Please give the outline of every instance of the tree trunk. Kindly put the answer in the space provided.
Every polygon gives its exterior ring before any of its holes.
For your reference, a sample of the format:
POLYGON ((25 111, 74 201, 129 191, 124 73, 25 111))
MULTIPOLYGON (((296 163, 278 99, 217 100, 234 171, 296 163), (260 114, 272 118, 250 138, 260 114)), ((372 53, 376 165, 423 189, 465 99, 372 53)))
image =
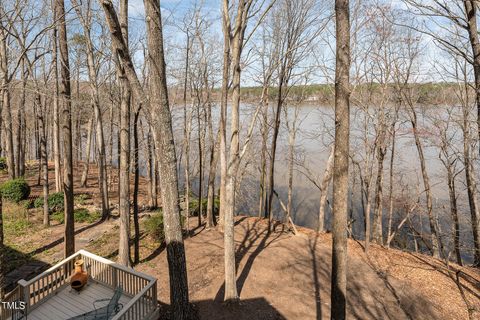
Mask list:
MULTIPOLYGON (((96 126, 96 142, 97 146, 96 150, 98 167, 98 175, 99 191, 101 196, 102 208, 102 219, 104 220, 108 218, 110 211, 109 207, 108 184, 108 179, 106 169, 106 164, 105 145, 102 112, 100 106, 100 97, 98 85, 96 65, 94 51, 94 47, 91 38, 91 15, 89 3, 87 9, 87 13, 83 16, 76 0, 72 0, 72 3, 82 23, 86 40, 86 50, 88 71, 91 95, 91 99, 93 107, 96 126)), ((92 122, 90 121, 87 138, 87 152, 86 167, 87 169, 85 177, 88 177, 88 163, 90 156, 90 146, 92 126, 92 122)), ((82 176, 82 186, 84 180, 82 176)), ((93 122, 93 116, 91 120, 93 122)))
POLYGON ((44 202, 43 207, 43 223, 46 227, 50 225, 49 215, 48 198, 49 194, 48 177, 48 162, 47 139, 47 134, 45 118, 46 108, 43 108, 41 104, 41 98, 38 92, 35 97, 35 103, 39 111, 40 139, 41 151, 41 161, 43 177, 43 198, 44 202))
POLYGON ((40 134, 39 115, 39 111, 37 110, 38 106, 34 102, 33 106, 34 126, 35 151, 35 158, 38 162, 37 179, 36 185, 40 187, 41 181, 41 149, 40 134))
MULTIPOLYGON (((288 154, 288 194, 287 209, 286 216, 284 222, 286 224, 288 224, 291 218, 292 214, 293 190, 294 160, 295 145, 296 137, 296 125, 295 123, 297 119, 297 114, 295 116, 289 137, 288 154)), ((297 112, 297 109, 294 110, 297 112)), ((298 106, 295 107, 298 108, 298 106)), ((288 113, 287 116, 288 118, 288 113)))
POLYGON ((268 86, 263 88, 264 93, 265 91, 264 98, 262 101, 263 106, 262 113, 263 119, 261 132, 262 138, 262 146, 260 164, 260 184, 259 205, 259 209, 258 216, 261 217, 267 218, 268 214, 266 206, 266 189, 267 191, 266 182, 267 153, 268 127, 268 86))
POLYGON ((73 178, 73 164, 72 141, 71 97, 70 70, 68 53, 67 34, 65 18, 65 13, 64 0, 56 0, 56 15, 59 24, 58 29, 58 38, 60 57, 61 80, 59 93, 61 98, 62 106, 62 115, 64 163, 64 173, 63 188, 64 192, 65 232, 65 239, 64 254, 65 258, 75 253, 74 225, 74 201, 73 178))
POLYGON ((189 319, 190 313, 185 253, 180 222, 180 213, 178 199, 178 181, 175 149, 172 126, 172 121, 168 99, 165 66, 160 5, 157 0, 144 0, 147 31, 147 39, 149 55, 149 63, 151 67, 149 71, 150 100, 146 100, 146 95, 139 81, 123 38, 119 32, 120 24, 116 16, 112 3, 108 0, 103 0, 102 4, 112 37, 112 44, 119 57, 134 93, 136 100, 147 104, 146 109, 151 110, 151 118, 154 129, 154 141, 157 145, 157 156, 160 166, 160 178, 164 187, 162 189, 162 202, 164 218, 164 229, 170 280, 170 299, 173 310, 172 314, 174 319, 189 319))
MULTIPOLYGON (((59 107, 59 85, 58 81, 59 77, 58 72, 58 48, 57 41, 58 43, 57 34, 58 28, 57 24, 54 24, 52 42, 53 42, 52 55, 54 86, 53 109, 53 154, 54 158, 55 178, 55 188, 56 192, 62 192, 62 181, 60 153, 61 153, 60 144, 60 130, 59 107)), ((57 18, 56 10, 54 10, 53 16, 54 22, 57 18)))
MULTIPOLYGON (((121 94, 120 111, 120 134, 119 153, 120 157, 119 166, 119 213, 120 217, 119 246, 119 263, 126 266, 130 266, 130 248, 129 244, 130 238, 130 113, 131 93, 128 81, 126 77, 125 72, 119 62, 117 69, 117 74, 120 81, 121 94)), ((128 51, 128 0, 122 0, 120 3, 120 11, 119 20, 123 39, 128 51)))
POLYGON ((336 29, 336 63, 335 86, 335 139, 333 185, 333 212, 332 235, 333 239, 332 252, 331 305, 331 319, 341 320, 346 318, 347 284, 347 230, 348 208, 348 183, 349 149, 350 85, 349 81, 350 59, 350 35, 349 0, 335 0, 336 29))
MULTIPOLYGON (((230 35, 230 28, 224 28, 224 34, 228 35, 229 41, 232 46, 232 55, 233 77, 232 83, 233 89, 232 96, 231 119, 230 130, 231 128, 229 157, 226 175, 225 195, 224 198, 225 202, 224 209, 224 243, 225 253, 224 257, 225 271, 225 286, 224 301, 238 300, 238 295, 236 281, 235 246, 234 237, 234 219, 236 182, 240 159, 239 150, 239 118, 240 96, 240 81, 241 73, 240 60, 243 44, 243 38, 245 30, 245 21, 242 20, 246 10, 244 1, 240 1, 238 4, 236 21, 235 22, 235 30, 233 38, 230 35)), ((223 19, 229 16, 228 1, 223 1, 223 19)))
POLYGON ((426 170, 426 163, 423 151, 423 147, 421 143, 420 138, 417 132, 417 119, 416 112, 412 106, 411 109, 411 113, 410 117, 413 130, 414 137, 419 157, 421 168, 426 197, 427 203, 427 210, 431 235, 432 251, 433 256, 440 259, 440 247, 441 245, 438 233, 437 226, 433 213, 432 195, 430 185, 429 178, 428 174, 426 170))
POLYGON ((388 249, 390 246, 390 242, 391 242, 390 238, 392 231, 393 209, 394 209, 393 200, 393 187, 394 165, 395 150, 396 142, 396 134, 395 123, 393 123, 392 126, 392 143, 390 160, 389 177, 389 206, 388 221, 387 240, 386 245, 388 249))
POLYGON ((198 166, 199 171, 199 175, 198 208, 198 226, 201 226, 203 211, 203 207, 202 203, 203 199, 203 152, 201 127, 200 106, 200 101, 198 101, 197 108, 198 140, 198 144, 199 168, 198 166))
POLYGON ((206 219, 206 227, 209 228, 214 227, 215 223, 214 211, 215 199, 215 184, 216 172, 218 163, 219 155, 218 145, 220 141, 221 137, 221 132, 219 127, 217 135, 214 141, 212 139, 212 144, 210 152, 210 164, 208 180, 207 198, 206 219))
POLYGON ((99 177, 99 187, 101 196, 102 204, 102 219, 104 220, 108 218, 110 213, 109 201, 108 186, 108 178, 106 161, 104 132, 102 114, 99 104, 95 104, 94 107, 96 121, 97 151, 98 155, 99 177))
POLYGON ((189 227, 190 220, 189 222, 190 212, 190 192, 191 194, 190 187, 191 183, 190 182, 190 145, 191 123, 191 112, 187 112, 186 103, 185 99, 184 108, 185 129, 184 136, 184 148, 185 152, 184 163, 184 174, 185 178, 184 185, 185 183, 184 189, 185 187, 184 194, 184 201, 185 211, 184 215, 186 219, 186 228, 188 233, 190 226, 189 227))
POLYGON ((134 231, 135 229, 134 238, 134 264, 138 264, 140 260, 140 251, 139 253, 140 239, 139 212, 138 204, 139 182, 139 152, 138 125, 140 110, 137 110, 134 115, 134 126, 133 130, 134 140, 134 152, 133 156, 134 178, 133 203, 133 211, 134 231))
POLYGON ((27 72, 25 66, 25 60, 23 57, 21 64, 21 91, 20 100, 16 115, 17 121, 17 126, 15 126, 15 143, 17 147, 15 157, 16 162, 15 166, 16 170, 16 176, 20 177, 24 176, 25 170, 25 165, 23 137, 23 133, 25 126, 25 120, 24 116, 26 100, 27 72))
POLYGON ((467 191, 470 211, 474 246, 474 266, 480 266, 480 245, 479 206, 476 194, 477 190, 473 167, 472 161, 470 153, 470 132, 468 120, 468 113, 464 111, 463 120, 463 126, 464 150, 463 150, 465 170, 465 178, 467 187, 467 191))
POLYGON ((231 61, 230 57, 231 35, 230 36, 231 30, 229 12, 229 0, 222 0, 222 29, 224 37, 223 57, 222 78, 221 99, 220 122, 221 137, 220 142, 220 164, 221 168, 220 191, 220 202, 218 226, 220 230, 223 230, 224 222, 224 217, 226 201, 227 168, 227 160, 226 135, 227 107, 228 109, 228 95, 230 76, 230 67, 231 61))
POLYGON ((191 111, 187 113, 187 101, 188 75, 189 64, 190 50, 190 34, 187 30, 186 38, 187 42, 186 49, 186 56, 184 74, 183 99, 184 125, 184 182, 184 214, 186 221, 186 229, 188 235, 190 226, 189 224, 190 210, 190 140, 191 118, 190 119, 191 111))
POLYGON ((154 120, 156 139, 158 143, 158 159, 160 166, 160 178, 164 187, 162 189, 162 202, 164 213, 164 223, 165 239, 167 246, 167 256, 169 265, 170 279, 171 304, 173 308, 173 319, 188 319, 190 315, 186 262, 180 219, 180 213, 178 201, 178 181, 175 148, 172 127, 172 121, 168 97, 164 53, 160 3, 156 0, 145 0, 145 15, 149 18, 146 22, 147 26, 147 34, 150 64, 152 67, 150 71, 150 95, 152 108, 152 120, 154 120))
POLYGON ((449 160, 447 170, 447 181, 449 190, 450 210, 453 223, 452 228, 452 233, 454 248, 455 257, 458 265, 463 266, 462 261, 460 249, 460 227, 458 215, 457 198, 456 196, 455 179, 450 161, 449 160))
MULTIPOLYGON (((477 108, 477 135, 480 140, 480 43, 477 26, 477 7, 478 3, 474 0, 465 0, 464 3, 466 13, 467 23, 467 29, 469 34, 469 38, 473 53, 473 67, 475 83, 476 104, 477 108)), ((480 150, 480 144, 479 146, 479 152, 480 150)))
POLYGON ((380 245, 383 245, 383 222, 382 224, 383 216, 383 172, 384 160, 386 152, 386 148, 384 145, 384 132, 382 132, 379 140, 379 144, 377 147, 377 171, 375 199, 375 206, 373 232, 373 242, 380 245))
POLYGON ((109 135, 110 133, 109 142, 109 163, 111 168, 113 168, 114 165, 113 160, 113 141, 114 129, 113 131, 114 125, 114 104, 113 100, 112 100, 110 108, 110 130, 109 135))
POLYGON ((156 180, 156 171, 153 151, 152 149, 152 145, 151 130, 149 125, 149 130, 147 134, 147 143, 148 161, 149 183, 149 204, 151 208, 156 208, 157 206, 156 180))
POLYGON ((333 175, 334 155, 335 146, 332 146, 327 162, 323 178, 322 180, 320 193, 321 193, 320 199, 319 210, 319 215, 318 224, 317 228, 318 232, 325 232, 325 209, 327 200, 328 192, 328 188, 333 175))
POLYGON ((83 171, 81 178, 81 182, 80 184, 82 188, 83 188, 87 187, 88 171, 89 171, 90 157, 92 141, 92 132, 93 128, 94 116, 92 116, 89 121, 88 126, 87 138, 86 153, 86 158, 84 162, 84 166, 83 171))
POLYGON ((285 65, 286 64, 282 63, 278 88, 277 99, 277 104, 275 114, 274 130, 273 133, 270 150, 270 162, 268 179, 269 181, 268 185, 269 187, 267 208, 268 212, 269 224, 269 230, 271 230, 272 226, 273 217, 272 212, 272 206, 274 191, 275 166, 276 150, 278 137, 280 126, 280 116, 281 110, 283 103, 283 95, 282 91, 284 83, 285 65))
POLYGON ((7 165, 9 178, 13 180, 16 176, 14 155, 13 140, 12 127, 11 104, 8 64, 7 35, 5 30, 0 31, 0 32, 0 60, 1 82, 1 96, 2 100, 3 126, 5 130, 4 136, 5 142, 5 152, 7 160, 7 165))

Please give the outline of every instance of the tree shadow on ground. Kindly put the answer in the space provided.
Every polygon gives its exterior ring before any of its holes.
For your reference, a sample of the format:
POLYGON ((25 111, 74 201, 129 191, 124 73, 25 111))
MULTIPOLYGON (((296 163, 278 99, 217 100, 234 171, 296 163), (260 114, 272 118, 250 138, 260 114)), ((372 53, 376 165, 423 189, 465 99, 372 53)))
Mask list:
MULTIPOLYGON (((255 298, 226 303, 213 300, 192 301, 193 314, 190 319, 227 320, 235 319, 236 320, 284 320, 288 319, 277 310, 263 297, 255 298)), ((172 317, 169 305, 160 302, 160 315, 159 320, 170 320, 172 317)))
MULTIPOLYGON (((151 261, 157 257, 166 249, 166 245, 165 241, 161 241, 163 242, 153 251, 146 257, 140 260, 138 264, 140 264, 151 261)), ((198 235, 205 230, 206 230, 206 225, 207 224, 203 223, 200 225, 196 226, 196 227, 185 232, 183 233, 188 237, 194 237, 198 235)), ((118 250, 115 251, 109 254, 109 257, 113 257, 117 255, 118 254, 118 250)))
MULTIPOLYGON (((64 236, 54 241, 41 247, 26 253, 21 252, 8 246, 4 246, 6 260, 8 264, 14 266, 11 268, 5 269, 6 277, 5 283, 7 291, 13 290, 19 280, 23 279, 27 281, 51 266, 49 263, 35 259, 33 257, 57 246, 64 242, 64 236)), ((75 235, 81 234, 83 232, 100 225, 106 221, 101 219, 93 223, 81 227, 75 230, 75 235)))
POLYGON ((31 279, 48 268, 50 264, 39 260, 33 259, 30 254, 26 254, 8 246, 3 246, 3 259, 2 264, 6 264, 2 268, 5 275, 4 282, 4 289, 6 293, 12 290, 17 286, 17 282, 22 279, 27 280, 31 279))
MULTIPOLYGON (((268 228, 264 226, 259 226, 262 220, 258 219, 252 224, 245 225, 240 223, 248 217, 242 217, 235 222, 235 226, 242 228, 243 234, 244 234, 243 238, 237 246, 235 254, 235 266, 238 274, 240 264, 245 256, 251 249, 255 248, 250 254, 240 274, 237 278, 237 294, 240 296, 246 280, 251 270, 255 260, 261 252, 278 239, 284 233, 280 232, 268 232, 268 228)), ((219 289, 214 300, 218 302, 223 301, 225 290, 225 282, 219 289)))
POLYGON ((322 318, 321 290, 320 283, 318 272, 318 268, 316 256, 317 254, 317 246, 319 234, 317 233, 314 239, 315 240, 309 239, 309 249, 312 259, 311 258, 312 264, 312 275, 314 286, 315 301, 316 311, 316 319, 321 320, 322 318))
MULTIPOLYGON (((32 256, 39 254, 52 248, 64 242, 64 237, 62 237, 48 244, 34 250, 28 253, 27 254, 27 255, 32 256)), ((85 231, 100 225, 106 221, 101 219, 100 220, 91 224, 82 227, 76 230, 75 231, 75 235, 77 235, 85 231)))
POLYGON ((480 280, 476 279, 470 275, 462 271, 462 269, 454 265, 449 265, 447 266, 444 262, 439 260, 434 262, 419 255, 409 252, 409 255, 422 263, 427 265, 440 274, 446 277, 455 281, 449 273, 449 271, 452 272, 469 285, 460 284, 462 288, 480 300, 480 280), (472 290, 476 289, 477 291, 472 290), (467 286, 470 285, 471 287, 467 286))
POLYGON ((188 232, 185 232, 187 237, 193 237, 197 235, 203 231, 206 230, 206 223, 202 223, 201 225, 198 225, 192 229, 189 229, 188 232))
POLYGON ((158 248, 157 248, 153 251, 146 257, 140 260, 139 263, 140 264, 147 262, 148 262, 154 259, 164 251, 166 247, 166 245, 165 241, 163 241, 158 248))
MULTIPOLYGON (((347 318, 358 319, 441 319, 430 301, 413 288, 408 288, 402 281, 396 280, 374 269, 362 260, 349 255, 348 260, 347 301, 347 318)), ((311 287, 304 287, 301 293, 305 293, 306 299, 302 300, 302 306, 306 309, 313 309, 313 304, 308 295, 315 299, 316 319, 329 319, 331 310, 330 299, 331 277, 331 244, 322 243, 321 239, 327 239, 318 235, 308 237, 307 242, 309 254, 303 254, 298 250, 298 246, 284 246, 295 258, 282 268, 288 268, 301 281, 311 283, 311 287), (320 297, 324 297, 323 304, 320 297)))

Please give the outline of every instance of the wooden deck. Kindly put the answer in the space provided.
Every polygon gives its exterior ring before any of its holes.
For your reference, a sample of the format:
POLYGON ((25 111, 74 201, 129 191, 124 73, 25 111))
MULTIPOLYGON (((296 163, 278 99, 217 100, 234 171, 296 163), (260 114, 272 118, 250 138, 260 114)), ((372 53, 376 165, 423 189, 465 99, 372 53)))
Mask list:
POLYGON ((0 308, 0 320, 25 319, 25 313, 28 319, 39 320, 64 320, 94 310, 93 301, 103 299, 111 299, 116 288, 121 287, 123 292, 120 302, 124 306, 111 320, 149 320, 158 319, 158 308, 156 279, 133 269, 122 266, 83 250, 81 250, 28 281, 20 280, 17 287, 5 297, 4 303, 25 302, 25 309, 21 310, 0 308), (74 262, 81 258, 89 275, 89 285, 78 293, 70 288, 70 278, 74 272, 74 262))
MULTIPOLYGON (((28 314, 28 320, 43 320, 47 319, 52 320, 63 320, 94 310, 93 303, 95 300, 104 299, 109 299, 113 296, 114 292, 113 290, 101 284, 95 282, 91 282, 83 289, 79 293, 69 287, 66 287, 51 296, 44 302, 39 305, 28 314)), ((120 302, 125 307, 132 298, 126 295, 122 295, 120 302)), ((100 307, 105 305, 100 303, 100 307)))

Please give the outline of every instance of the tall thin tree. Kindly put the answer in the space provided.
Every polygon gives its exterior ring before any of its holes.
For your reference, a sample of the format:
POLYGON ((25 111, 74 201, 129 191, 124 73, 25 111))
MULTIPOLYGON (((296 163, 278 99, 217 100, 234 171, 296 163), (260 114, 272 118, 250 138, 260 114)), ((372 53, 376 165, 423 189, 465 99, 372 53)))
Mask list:
POLYGON ((336 61, 335 84, 335 137, 333 183, 333 211, 332 234, 333 238, 332 251, 331 302, 331 319, 341 320, 346 318, 347 285, 347 230, 348 208, 348 183, 349 153, 350 81, 349 77, 350 67, 350 33, 349 0, 335 0, 336 31, 336 61))
POLYGON ((60 100, 62 105, 62 126, 64 161, 64 174, 63 179, 65 224, 65 239, 64 254, 66 258, 75 252, 74 227, 74 205, 73 164, 72 141, 71 95, 70 71, 65 13, 65 7, 64 0, 56 0, 55 8, 58 26, 58 41, 60 57, 60 73, 61 79, 59 89, 60 100))

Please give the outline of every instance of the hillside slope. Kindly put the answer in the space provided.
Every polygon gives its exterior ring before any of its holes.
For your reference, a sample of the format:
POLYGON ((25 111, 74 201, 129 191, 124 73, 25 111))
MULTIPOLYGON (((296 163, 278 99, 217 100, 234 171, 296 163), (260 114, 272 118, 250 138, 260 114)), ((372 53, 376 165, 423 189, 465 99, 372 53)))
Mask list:
MULTIPOLYGON (((226 305, 221 302, 223 297, 223 235, 216 230, 196 229, 193 236, 185 240, 187 258, 190 295, 197 308, 202 319, 330 319, 331 234, 318 234, 310 230, 301 229, 301 234, 296 236, 278 231, 267 236, 265 222, 254 218, 238 217, 236 231, 238 271, 238 286, 241 302, 236 305, 226 305)), ((455 272, 459 271, 461 287, 471 309, 473 319, 480 317, 480 274, 478 270, 450 265, 450 273, 444 264, 430 257, 372 246, 369 257, 365 256, 359 242, 349 241, 348 319, 468 319, 467 305, 455 280, 455 272)), ((159 300, 169 303, 168 271, 165 249, 152 259, 139 265, 137 269, 158 277, 159 300)))

